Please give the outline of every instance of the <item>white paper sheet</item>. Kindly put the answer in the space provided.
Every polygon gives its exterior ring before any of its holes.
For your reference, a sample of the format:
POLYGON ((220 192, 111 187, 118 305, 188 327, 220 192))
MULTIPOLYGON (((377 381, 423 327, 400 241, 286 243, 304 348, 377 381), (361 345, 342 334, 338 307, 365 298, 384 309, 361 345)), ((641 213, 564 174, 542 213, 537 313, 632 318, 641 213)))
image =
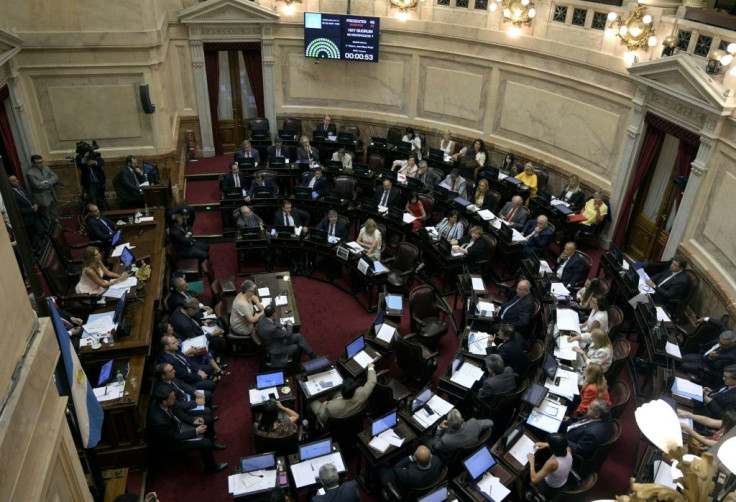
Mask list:
POLYGON ((470 389, 473 385, 473 384, 481 378, 483 374, 483 370, 480 368, 465 361, 460 368, 451 376, 451 381, 461 386, 470 389))
POLYGON ((478 213, 477 213, 483 220, 488 221, 495 219, 495 216, 490 210, 485 209, 478 211, 478 213))
POLYGON ((354 241, 350 242, 349 242, 345 245, 354 253, 360 253, 363 251, 363 247, 361 245, 354 241))
POLYGON ((112 252, 111 251, 110 257, 118 257, 121 255, 124 248, 127 247, 132 250, 136 247, 134 246, 133 246, 128 242, 124 243, 122 243, 116 246, 112 252))
POLYGON ((671 322, 671 319, 663 308, 657 305, 656 309, 657 321, 671 322))
POLYGON ((100 403, 121 398, 124 394, 124 384, 120 385, 115 381, 105 386, 93 389, 93 392, 97 398, 100 403))
POLYGON ((256 389, 258 388, 249 389, 249 398, 251 404, 256 404, 264 402, 268 400, 274 396, 278 396, 278 391, 276 387, 271 387, 264 389, 256 389))
POLYGON ((404 441, 405 440, 397 436, 393 428, 392 428, 383 432, 377 436, 389 444, 394 446, 399 447, 403 444, 404 441))
POLYGON ((514 228, 512 228, 512 242, 525 242, 526 240, 523 235, 514 228))
POLYGON ((369 446, 381 453, 384 453, 391 445, 380 436, 376 436, 370 441, 369 446))
POLYGON ((571 292, 565 287, 563 283, 559 283, 555 282, 556 283, 551 283, 551 293, 556 296, 568 296, 571 292))
POLYGON ((213 326, 202 326, 202 330, 203 330, 205 334, 211 334, 217 331, 221 330, 222 329, 218 326, 217 325, 213 326))
POLYGON ((484 317, 493 317, 495 309, 493 303, 484 301, 479 301, 476 306, 476 313, 484 317))
POLYGON ((479 489, 491 497, 493 501, 502 501, 510 494, 510 490, 504 486, 498 478, 487 472, 477 483, 479 489))
POLYGON ((454 407, 451 403, 436 395, 435 395, 426 403, 432 410, 441 415, 446 415, 454 407))
POLYGON ((678 344, 671 342, 667 341, 665 345, 665 350, 668 355, 681 359, 682 357, 680 349, 678 344))
POLYGON ((289 317, 284 317, 280 318, 280 321, 281 325, 284 325, 291 321, 292 325, 295 321, 295 318, 292 316, 287 316, 289 317))
POLYGON ((409 224, 411 224, 414 220, 418 219, 406 211, 404 214, 403 212, 403 222, 409 224))
POLYGON ((283 294, 274 298, 275 306, 283 306, 288 305, 288 295, 284 294, 283 294))
POLYGON ((534 443, 529 437, 525 435, 521 435, 521 436, 508 452, 523 466, 527 465, 528 461, 527 455, 530 453, 534 453, 534 443))
POLYGON ((572 331, 580 334, 579 318, 577 312, 571 309, 565 309, 560 308, 556 309, 557 327, 560 331, 572 331))
POLYGON ((208 348, 208 341, 205 334, 200 336, 188 339, 182 341, 181 348, 181 352, 184 354, 191 348, 197 349, 208 348))
POLYGON ((373 362, 373 358, 364 351, 366 350, 362 350, 354 356, 353 360, 361 366, 361 368, 365 368, 373 362))
POLYGON ((135 276, 131 276, 122 281, 110 286, 109 290, 110 289, 121 289, 126 290, 132 287, 137 286, 138 281, 135 276))
POLYGON ((128 288, 122 289, 113 288, 109 288, 101 295, 107 298, 120 299, 128 290, 128 288))
POLYGON ((87 324, 83 325, 83 329, 91 335, 100 334, 105 334, 116 328, 116 324, 113 321, 114 312, 106 312, 101 314, 93 314, 89 316, 87 324))
POLYGON ((241 473, 228 476, 228 491, 235 496, 243 495, 269 489, 276 486, 277 474, 276 468, 268 470, 260 470, 247 473, 241 473))
POLYGON ((301 488, 318 482, 318 473, 321 466, 328 463, 332 463, 336 468, 339 473, 345 471, 345 467, 341 456, 339 452, 335 452, 328 455, 291 465, 290 468, 295 482, 296 488, 301 488))
POLYGON ((556 358, 571 361, 577 360, 577 354, 573 350, 574 347, 579 347, 579 342, 577 341, 570 342, 569 337, 565 336, 561 336, 556 340, 560 346, 559 348, 555 347, 554 351, 554 355, 556 358))
POLYGON ((478 278, 472 277, 474 278, 471 278, 472 287, 473 289, 478 291, 485 290, 485 287, 484 282, 482 278, 478 278))
POLYGON ((258 295, 259 297, 270 296, 270 291, 268 287, 260 287, 262 288, 258 288, 258 295))
POLYGON ((539 274, 542 275, 546 272, 547 273, 551 275, 555 274, 546 261, 540 261, 539 274))
POLYGON ((392 340, 396 331, 394 327, 388 324, 382 323, 376 334, 376 338, 385 342, 386 343, 390 343, 392 340))
POLYGON ((689 398, 701 402, 703 401, 703 387, 700 385, 680 377, 675 377, 672 389, 672 393, 682 397, 689 398))
POLYGON ((300 382, 308 397, 310 397, 326 389, 334 389, 342 384, 342 378, 339 373, 334 367, 328 371, 308 376, 306 382, 300 382))
POLYGON ((549 389, 550 393, 563 397, 571 401, 574 399, 574 396, 579 394, 578 377, 577 373, 558 368, 556 375, 556 377, 560 377, 560 384, 556 386, 553 379, 546 378, 545 387, 549 389))

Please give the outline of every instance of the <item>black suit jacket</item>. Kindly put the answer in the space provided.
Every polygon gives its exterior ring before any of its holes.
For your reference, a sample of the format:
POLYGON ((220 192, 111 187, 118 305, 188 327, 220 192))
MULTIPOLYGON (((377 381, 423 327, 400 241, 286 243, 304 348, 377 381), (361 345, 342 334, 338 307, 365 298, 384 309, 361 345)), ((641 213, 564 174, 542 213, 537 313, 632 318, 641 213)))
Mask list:
POLYGON ((28 226, 33 225, 37 217, 37 213, 33 209, 33 205, 39 204, 36 198, 28 194, 22 187, 12 189, 15 201, 22 218, 24 226, 28 227, 28 226))
MULTIPOLYGON (((392 186, 388 198, 388 206, 396 207, 397 208, 402 209, 401 202, 401 197, 400 192, 397 188, 392 186)), ((379 186, 374 193, 373 200, 375 203, 380 205, 384 192, 383 187, 379 186)))
POLYGON ((174 246, 178 256, 185 258, 191 257, 191 251, 194 241, 193 237, 187 238, 186 234, 192 231, 188 225, 183 225, 181 226, 171 226, 169 229, 169 237, 174 246))
MULTIPOLYGON (((194 427, 189 427, 180 429, 179 424, 158 405, 153 400, 148 408, 147 427, 149 434, 149 439, 155 446, 169 450, 176 450, 182 441, 198 437, 194 427)), ((171 411, 182 423, 191 425, 193 426, 194 418, 179 410, 172 407, 171 411)))
POLYGON ((305 161, 310 159, 314 161, 319 161, 319 153, 318 149, 310 145, 310 154, 304 147, 300 146, 297 149, 297 161, 305 161))
POLYGON ((326 128, 324 123, 325 122, 321 123, 316 127, 315 131, 320 132, 325 132, 329 135, 337 135, 336 126, 333 124, 329 124, 326 128))
POLYGON ((517 331, 529 325, 532 316, 534 312, 534 300, 532 294, 528 294, 516 302, 516 300, 520 297, 516 296, 502 305, 497 321, 503 324, 512 324, 517 331), (501 317, 503 314, 503 320, 501 317))
POLYGON ((102 215, 98 218, 91 217, 87 219, 87 225, 90 236, 96 240, 101 241, 107 245, 109 245, 115 232, 116 226, 114 222, 108 218, 102 215))
MULTIPOLYGON (((654 287, 655 293, 655 298, 666 302, 675 300, 682 301, 686 295, 689 284, 689 279, 686 271, 681 271, 661 286, 654 287)), ((651 277, 651 280, 657 285, 671 275, 671 271, 668 269, 651 277)))
POLYGON ((175 355, 162 350, 159 353, 158 358, 159 362, 171 364, 175 371, 177 379, 191 385, 197 384, 203 378, 196 373, 203 367, 191 359, 186 357, 179 353, 175 355))
POLYGON ((563 190, 558 198, 564 201, 569 203, 571 208, 575 211, 579 211, 582 207, 584 203, 585 194, 581 189, 573 193, 569 199, 565 198, 566 191, 564 188, 563 190))
POLYGON ((526 369, 527 361, 524 350, 525 346, 525 342, 523 338, 519 333, 515 333, 512 339, 501 344, 501 346, 492 345, 486 349, 487 354, 491 354, 495 353, 501 356, 506 366, 510 366, 516 375, 523 375, 526 369))
POLYGON ((274 367, 278 367, 285 366, 288 361, 288 356, 291 350, 291 344, 293 332, 293 324, 282 325, 278 322, 270 318, 263 316, 258 321, 256 326, 260 337, 267 351, 271 356, 271 361, 274 367))
POLYGON ((337 487, 326 491, 325 495, 317 495, 312 498, 311 502, 360 502, 360 496, 355 480, 351 480, 345 482, 337 487))
POLYGON ((248 192, 248 196, 255 198, 256 196, 256 192, 258 188, 264 188, 268 190, 271 194, 271 196, 277 196, 277 188, 275 184, 269 179, 264 179, 264 185, 260 186, 254 179, 252 182, 250 188, 248 192))
POLYGON ((104 165, 104 159, 99 154, 95 154, 93 158, 97 163, 97 166, 88 167, 83 161, 83 157, 76 155, 75 162, 81 173, 80 176, 80 182, 82 186, 87 187, 92 183, 92 178, 90 172, 94 172, 94 174, 98 184, 105 185, 106 177, 104 170, 102 168, 104 165))
POLYGON ((143 182, 145 178, 126 166, 121 170, 116 191, 118 198, 124 203, 131 203, 140 204, 143 200, 139 184, 143 182), (138 184, 135 183, 137 179, 138 184))
MULTIPOLYGON (((260 152, 255 148, 251 147, 250 155, 254 160, 255 164, 260 164, 260 152)), ((234 159, 236 162, 241 158, 246 158, 246 155, 244 149, 240 148, 234 152, 234 159)))
POLYGON ((187 315, 181 308, 177 308, 171 315, 168 322, 173 326, 175 332, 180 338, 185 339, 193 338, 205 334, 199 322, 195 319, 187 315))
MULTIPOLYGON (((235 188, 235 177, 232 172, 225 174, 222 183, 222 189, 235 188)), ((243 189, 247 189, 248 183, 246 174, 240 171, 237 173, 240 181, 240 187, 243 189)))
POLYGON ((276 145, 272 145, 267 148, 267 154, 269 163, 273 161, 271 160, 278 157, 288 158, 291 162, 293 159, 290 147, 283 145, 280 147, 280 151, 278 156, 276 150, 276 145))
POLYGON ((564 285, 569 288, 579 281, 583 277, 584 262, 580 255, 576 252, 569 258, 567 263, 564 268, 561 280, 564 285))
POLYGON ((705 407, 713 418, 721 419, 725 411, 736 409, 736 387, 732 388, 719 393, 718 392, 719 389, 712 391, 709 395, 712 399, 705 407))
POLYGON ((155 383, 154 388, 154 392, 161 386, 165 387, 168 391, 174 391, 176 399, 174 405, 175 408, 184 412, 188 412, 197 406, 196 400, 194 396, 194 388, 182 381, 177 379, 174 379, 176 385, 172 385, 172 383, 166 382, 160 380, 155 383))
MULTIPOLYGON (((587 459, 591 458, 596 449, 602 444, 610 439, 612 432, 612 419, 604 420, 601 419, 588 422, 572 429, 568 428, 567 435, 568 443, 573 453, 587 459)), ((571 425, 579 420, 571 419, 571 425)), ((587 418, 584 415, 580 420, 587 418)))
POLYGON ((412 462, 411 457, 406 457, 399 461, 392 469, 392 475, 393 481, 397 489, 402 493, 409 489, 422 487, 427 485, 438 478, 442 470, 442 461, 437 455, 433 455, 429 468, 425 469, 420 469, 416 462, 412 462))
MULTIPOLYGON (((324 192, 328 187, 328 183, 326 178, 323 175, 320 179, 316 179, 313 187, 313 191, 320 193, 324 192)), ((315 178, 315 172, 309 172, 302 182, 301 186, 308 187, 311 182, 311 180, 315 178)))
MULTIPOLYGON (((292 205, 291 215, 294 222, 294 226, 300 226, 309 225, 308 215, 304 212, 293 206, 292 205)), ((280 209, 274 213, 274 225, 280 226, 284 226, 284 214, 282 209, 280 209)))
MULTIPOLYGON (((466 256, 466 261, 470 264, 474 264, 478 261, 486 258, 488 251, 486 243, 482 236, 475 241, 472 246, 467 249, 468 253, 466 256)), ((464 244, 471 242, 471 236, 468 234, 458 240, 458 245, 462 246, 464 244)))
MULTIPOLYGON (((338 219, 335 225, 335 235, 341 239, 347 239, 348 235, 348 227, 345 222, 338 219)), ((317 226, 316 228, 324 231, 329 233, 329 225, 330 227, 329 217, 324 217, 317 226)))

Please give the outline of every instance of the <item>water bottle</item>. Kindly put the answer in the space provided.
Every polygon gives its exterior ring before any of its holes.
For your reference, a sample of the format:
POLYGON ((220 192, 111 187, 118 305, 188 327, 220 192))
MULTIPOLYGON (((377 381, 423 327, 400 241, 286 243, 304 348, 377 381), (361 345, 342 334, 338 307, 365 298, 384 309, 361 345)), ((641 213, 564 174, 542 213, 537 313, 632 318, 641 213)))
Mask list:
POLYGON ((302 437, 302 441, 307 439, 308 438, 309 430, 309 421, 305 418, 302 422, 302 429, 303 433, 302 437))
POLYGON ((149 215, 149 209, 147 205, 147 203, 144 208, 144 216, 148 217, 149 215))
POLYGON ((117 384, 121 386, 124 385, 125 381, 125 379, 121 371, 118 371, 116 376, 117 384))

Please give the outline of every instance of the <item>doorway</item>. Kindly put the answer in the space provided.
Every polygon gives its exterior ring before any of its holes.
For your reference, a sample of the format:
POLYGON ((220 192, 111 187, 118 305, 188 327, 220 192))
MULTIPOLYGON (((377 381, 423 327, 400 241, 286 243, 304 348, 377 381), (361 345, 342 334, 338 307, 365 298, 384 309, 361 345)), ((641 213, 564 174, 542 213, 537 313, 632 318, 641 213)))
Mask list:
POLYGON ((237 50, 217 51, 219 78, 220 87, 218 92, 217 115, 219 135, 223 153, 233 153, 249 135, 248 130, 248 121, 259 116, 255 97, 250 85, 248 73, 243 57, 242 51, 237 50))

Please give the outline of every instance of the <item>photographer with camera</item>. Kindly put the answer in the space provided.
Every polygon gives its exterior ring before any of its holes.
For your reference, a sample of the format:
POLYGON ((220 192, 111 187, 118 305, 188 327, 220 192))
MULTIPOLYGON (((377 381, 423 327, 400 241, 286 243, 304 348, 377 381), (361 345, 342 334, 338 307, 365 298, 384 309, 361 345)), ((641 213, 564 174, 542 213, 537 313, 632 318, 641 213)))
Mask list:
POLYGON ((91 144, 81 141, 77 142, 75 162, 81 173, 81 185, 87 194, 88 202, 96 205, 103 211, 107 209, 105 197, 106 176, 102 168, 104 161, 98 152, 99 146, 94 139, 91 144))

